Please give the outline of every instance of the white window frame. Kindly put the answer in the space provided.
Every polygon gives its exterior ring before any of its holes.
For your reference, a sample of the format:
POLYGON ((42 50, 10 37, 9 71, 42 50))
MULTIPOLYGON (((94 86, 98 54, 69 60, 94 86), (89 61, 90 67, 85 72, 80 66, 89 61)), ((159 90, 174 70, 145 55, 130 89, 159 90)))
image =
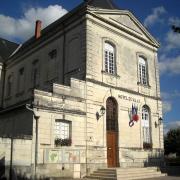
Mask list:
POLYGON ((143 143, 151 143, 151 134, 150 119, 150 112, 148 107, 147 106, 143 106, 142 109, 142 122, 143 138, 143 143))
POLYGON ((141 56, 139 56, 138 63, 139 80, 140 84, 147 85, 148 85, 148 74, 147 63, 145 58, 141 56))
POLYGON ((71 123, 70 121, 62 120, 55 120, 54 135, 56 140, 57 138, 60 139, 71 139, 71 123))
POLYGON ((115 48, 111 43, 107 42, 105 42, 104 47, 104 60, 105 72, 109 73, 110 74, 115 74, 116 72, 116 66, 115 62, 116 64, 115 57, 115 48))

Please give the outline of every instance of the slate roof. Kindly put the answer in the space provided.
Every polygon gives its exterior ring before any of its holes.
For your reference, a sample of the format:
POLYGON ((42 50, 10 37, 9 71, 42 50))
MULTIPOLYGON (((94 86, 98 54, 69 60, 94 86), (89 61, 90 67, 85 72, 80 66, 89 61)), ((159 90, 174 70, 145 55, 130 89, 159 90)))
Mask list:
POLYGON ((2 63, 16 50, 19 45, 20 44, 13 43, 15 42, 11 42, 7 40, 0 38, 0 62, 2 62, 2 63))
POLYGON ((85 2, 90 6, 91 6, 104 9, 119 9, 119 7, 112 1, 114 0, 86 0, 85 2))
MULTIPOLYGON (((78 6, 72 10, 64 16, 59 19, 51 24, 41 31, 41 37, 46 36, 51 33, 52 30, 56 27, 60 25, 65 20, 73 14, 77 12, 78 10, 82 8, 82 9, 87 6, 90 6, 105 9, 120 9, 114 4, 113 0, 83 0, 85 1, 78 6)), ((18 54, 23 51, 27 49, 28 47, 36 42, 35 36, 32 37, 24 43, 22 45, 20 48, 13 56, 18 54)))

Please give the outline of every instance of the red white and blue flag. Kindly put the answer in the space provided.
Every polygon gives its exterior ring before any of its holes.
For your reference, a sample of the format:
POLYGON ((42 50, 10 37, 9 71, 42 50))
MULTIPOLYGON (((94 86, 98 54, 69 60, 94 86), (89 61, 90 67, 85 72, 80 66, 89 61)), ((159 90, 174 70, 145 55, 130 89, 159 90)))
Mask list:
POLYGON ((131 114, 129 124, 130 127, 134 126, 134 122, 137 122, 139 120, 138 111, 138 106, 137 106, 133 104, 132 103, 132 107, 131 114))
POLYGON ((139 120, 138 111, 138 106, 137 106, 133 104, 132 105, 132 116, 131 120, 138 122, 137 121, 139 120))

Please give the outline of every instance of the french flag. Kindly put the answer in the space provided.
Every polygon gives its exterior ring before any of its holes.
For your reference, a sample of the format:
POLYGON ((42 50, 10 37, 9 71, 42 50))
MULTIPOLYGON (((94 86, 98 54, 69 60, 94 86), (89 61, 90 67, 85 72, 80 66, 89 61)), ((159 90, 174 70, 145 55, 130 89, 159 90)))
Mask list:
POLYGON ((132 120, 137 122, 139 120, 138 111, 138 107, 133 104, 132 105, 132 120))

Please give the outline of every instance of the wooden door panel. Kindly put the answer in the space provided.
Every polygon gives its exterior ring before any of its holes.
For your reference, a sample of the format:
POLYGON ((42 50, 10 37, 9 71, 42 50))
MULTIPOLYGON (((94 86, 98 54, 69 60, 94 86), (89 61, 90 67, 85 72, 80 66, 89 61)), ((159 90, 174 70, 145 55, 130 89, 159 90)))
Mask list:
POLYGON ((117 133, 115 132, 107 132, 107 155, 108 167, 116 167, 117 165, 117 133))

